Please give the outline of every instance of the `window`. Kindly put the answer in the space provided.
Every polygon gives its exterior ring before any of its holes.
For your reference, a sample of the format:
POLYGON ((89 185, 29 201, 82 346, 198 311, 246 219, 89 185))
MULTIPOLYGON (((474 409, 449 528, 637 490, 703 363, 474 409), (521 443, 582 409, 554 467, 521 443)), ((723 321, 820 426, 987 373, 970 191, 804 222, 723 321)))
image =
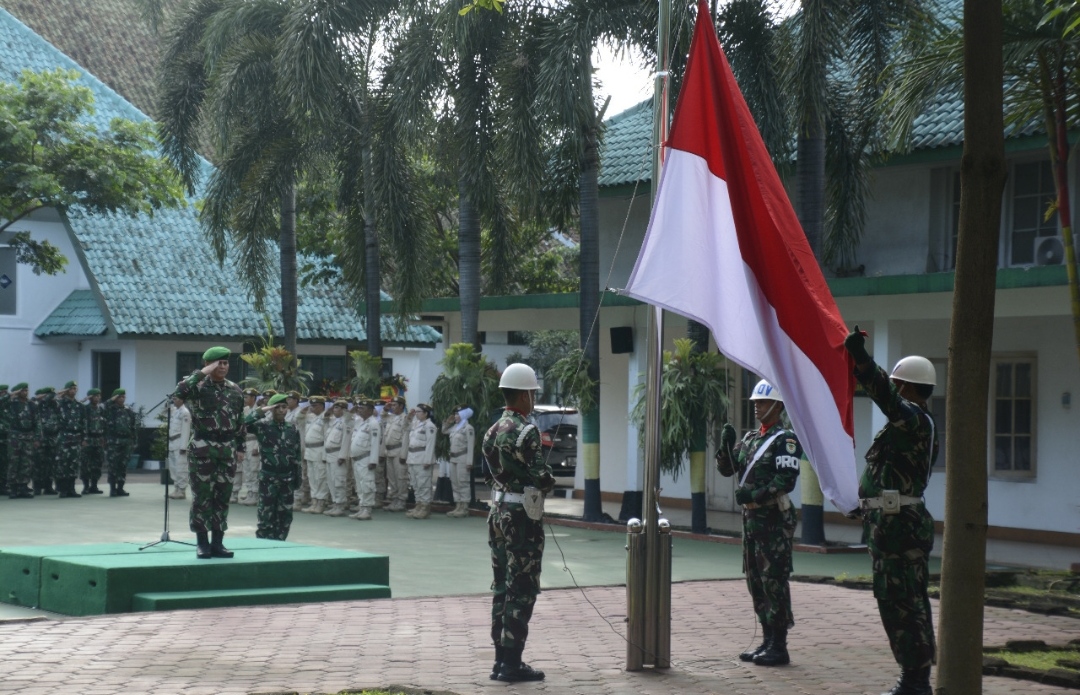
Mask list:
POLYGON ((14 249, 4 246, 0 251, 0 315, 13 315, 17 313, 16 253, 14 249))
MULTIPOLYGON (((178 382, 191 374, 195 371, 203 368, 204 364, 201 352, 177 352, 176 359, 176 381, 178 382)), ((237 383, 241 382, 247 375, 247 365, 241 359, 239 353, 233 352, 229 357, 230 367, 227 378, 237 383)))
POLYGON ((507 344, 514 346, 525 346, 529 344, 530 332, 520 331, 508 331, 507 336, 507 344))
POLYGON ((1058 228, 1058 217, 1056 209, 1047 216, 1056 198, 1054 179, 1049 160, 1037 162, 1014 164, 1012 172, 1012 195, 1008 217, 1008 234, 1007 265, 1059 265, 1063 262, 1064 248, 1058 228))
POLYGON ((1035 456, 1034 447, 1035 421, 1035 358, 996 358, 991 365, 992 392, 991 421, 990 433, 992 440, 991 448, 992 474, 997 477, 1029 479, 1035 477, 1035 456))
POLYGON ((121 362, 121 353, 117 351, 92 351, 92 379, 93 386, 100 389, 104 398, 109 398, 115 390, 121 386, 120 366, 121 362))
POLYGON ((334 385, 340 387, 347 378, 347 359, 343 356, 299 355, 301 368, 312 373, 310 382, 313 393, 325 393, 325 386, 334 385))

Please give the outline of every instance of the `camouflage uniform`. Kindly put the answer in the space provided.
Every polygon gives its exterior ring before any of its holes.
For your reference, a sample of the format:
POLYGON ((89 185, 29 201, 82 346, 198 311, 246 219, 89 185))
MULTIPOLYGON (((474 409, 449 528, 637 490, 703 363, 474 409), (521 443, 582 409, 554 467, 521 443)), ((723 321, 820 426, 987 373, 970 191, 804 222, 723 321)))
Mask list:
POLYGON ((61 435, 55 475, 57 479, 71 479, 73 484, 74 479, 79 476, 80 463, 82 451, 82 443, 85 437, 86 421, 86 407, 72 397, 61 397, 58 402, 61 418, 61 435))
POLYGON ((245 426, 257 438, 262 460, 259 475, 257 517, 258 521, 256 537, 285 541, 288 535, 293 517, 293 493, 299 486, 302 474, 301 469, 300 435, 295 426, 288 422, 278 422, 272 418, 263 418, 260 410, 254 410, 245 417, 245 426))
POLYGON ((104 464, 106 447, 104 414, 101 406, 88 403, 85 407, 85 444, 83 450, 83 457, 81 475, 85 483, 89 485, 91 491, 96 491, 97 487, 96 483, 100 478, 104 464))
POLYGON ((136 414, 129 406, 117 404, 116 400, 110 399, 105 404, 103 411, 106 445, 106 461, 108 469, 108 478, 110 485, 115 485, 117 491, 122 491, 126 480, 127 464, 134 450, 137 432, 136 414))
MULTIPOLYGON (((934 521, 923 502, 901 506, 898 514, 885 514, 883 509, 867 509, 864 514, 869 550, 873 563, 873 590, 895 660, 904 670, 928 668, 935 660, 935 641, 928 590, 928 559, 934 542, 934 521)), ((883 490, 895 490, 905 496, 921 498, 928 483, 932 466, 938 452, 938 439, 932 416, 917 405, 902 398, 883 370, 874 363, 868 371, 856 373, 856 378, 889 421, 878 433, 866 455, 867 465, 860 481, 859 496, 864 499, 882 496, 883 490)))
POLYGON ((243 396, 240 388, 233 382, 227 379, 216 381, 196 370, 192 375, 179 382, 175 394, 184 400, 191 413, 192 421, 192 439, 188 452, 189 480, 193 498, 189 519, 190 530, 197 533, 224 532, 227 528, 229 503, 236 471, 236 454, 245 451, 245 428, 243 420, 243 396))
POLYGON ((41 437, 38 403, 30 399, 24 400, 13 397, 8 400, 5 410, 8 429, 8 494, 12 497, 20 496, 24 497, 33 496, 26 487, 32 478, 33 464, 36 449, 41 437))
POLYGON ((42 437, 35 454, 32 478, 34 482, 35 492, 41 492, 45 494, 55 494, 52 488, 52 481, 55 476, 59 448, 62 417, 55 393, 50 392, 44 395, 43 399, 39 401, 39 417, 42 437))
POLYGON ((797 517, 787 495, 793 490, 797 480, 802 449, 794 432, 784 429, 778 421, 763 433, 758 429, 747 433, 733 449, 734 465, 718 458, 718 470, 723 476, 739 475, 740 489, 749 492, 750 502, 743 504, 743 568, 758 620, 766 628, 787 630, 794 625, 788 576, 792 573, 792 545, 797 517))
POLYGON ((6 386, 0 388, 0 495, 7 494, 7 471, 8 449, 8 432, 7 415, 8 405, 10 401, 10 394, 6 386))
MULTIPOLYGON (((529 519, 520 503, 492 503, 488 519, 488 531, 494 579, 491 586, 493 594, 491 638, 498 649, 520 650, 524 647, 528 633, 528 625, 540 587, 540 578, 544 541, 542 522, 529 519)), ((546 493, 553 489, 555 482, 549 466, 539 454, 541 443, 540 432, 517 411, 506 409, 500 418, 485 434, 482 446, 483 455, 494 478, 493 490, 520 494, 526 486, 535 486, 546 493)))

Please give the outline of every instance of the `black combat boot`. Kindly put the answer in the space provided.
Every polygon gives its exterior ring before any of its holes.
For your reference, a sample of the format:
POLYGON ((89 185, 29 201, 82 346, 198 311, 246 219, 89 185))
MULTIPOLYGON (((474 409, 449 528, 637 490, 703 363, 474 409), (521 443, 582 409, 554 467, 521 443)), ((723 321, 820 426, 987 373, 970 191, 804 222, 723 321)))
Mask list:
POLYGON ((495 661, 489 677, 492 680, 497 680, 500 669, 505 657, 504 652, 504 648, 500 645, 495 645, 495 661))
POLYGON ((523 648, 504 648, 504 658, 496 680, 504 682, 515 682, 538 681, 544 680, 545 674, 524 663, 521 659, 523 648))
POLYGON ((66 478, 57 479, 58 498, 65 498, 69 497, 66 478))
POLYGON ((29 486, 24 484, 22 485, 15 485, 10 487, 8 495, 10 499, 31 499, 34 497, 34 493, 29 486))
POLYGON ((33 491, 33 495, 36 496, 42 494, 43 486, 41 482, 36 479, 32 480, 33 491))
POLYGON ((210 546, 210 550, 212 557, 219 558, 230 558, 234 557, 234 553, 223 546, 224 531, 219 530, 215 530, 210 533, 212 533, 212 538, 210 546))
POLYGON ((98 488, 97 481, 98 480, 94 479, 90 481, 90 485, 89 494, 104 494, 103 491, 98 488))
POLYGON ((198 559, 212 559, 212 554, 207 532, 196 532, 197 543, 196 544, 196 555, 198 559))
POLYGON ((756 655, 764 651, 767 647, 772 635, 772 628, 766 625, 762 625, 763 642, 758 646, 748 651, 744 652, 739 655, 740 660, 746 662, 752 662, 756 655))
POLYGON ((120 497, 124 497, 131 495, 124 489, 125 481, 119 481, 116 485, 115 496, 120 497))
POLYGON ((902 670, 901 675, 893 689, 882 695, 934 695, 930 683, 930 667, 907 669, 902 670))
POLYGON ((786 665, 790 663, 790 660, 786 645, 787 628, 773 628, 772 637, 763 651, 760 652, 754 656, 753 661, 754 665, 771 666, 786 665))
POLYGON ((52 480, 47 479, 42 482, 43 488, 41 494, 44 495, 56 495, 57 491, 53 487, 52 480))
POLYGON ((89 479, 84 477, 80 479, 83 485, 82 493, 80 494, 85 495, 92 494, 93 489, 89 481, 89 479))
POLYGON ((83 496, 77 492, 75 488, 75 482, 76 478, 70 476, 67 480, 67 487, 68 497, 73 498, 80 498, 83 496))

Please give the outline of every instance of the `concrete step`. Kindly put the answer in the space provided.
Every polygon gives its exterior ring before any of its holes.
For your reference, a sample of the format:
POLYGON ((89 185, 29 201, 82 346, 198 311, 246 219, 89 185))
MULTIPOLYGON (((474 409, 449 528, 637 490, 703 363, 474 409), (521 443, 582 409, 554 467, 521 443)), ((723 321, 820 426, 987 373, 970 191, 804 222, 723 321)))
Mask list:
POLYGON ((132 598, 132 612, 147 611, 280 604, 357 600, 380 598, 390 598, 391 594, 389 586, 369 584, 343 584, 337 585, 218 590, 170 592, 146 592, 135 594, 132 598))

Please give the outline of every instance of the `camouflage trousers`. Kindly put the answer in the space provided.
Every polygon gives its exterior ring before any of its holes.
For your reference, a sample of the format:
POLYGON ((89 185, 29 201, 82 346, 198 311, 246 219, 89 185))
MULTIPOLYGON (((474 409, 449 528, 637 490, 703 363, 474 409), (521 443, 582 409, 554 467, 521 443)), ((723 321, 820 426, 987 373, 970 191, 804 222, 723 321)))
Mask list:
POLYGON ((30 482, 33 470, 34 454, 37 443, 33 435, 8 435, 7 479, 9 492, 14 489, 24 487, 30 482))
POLYGON ((43 484, 48 484, 54 477, 56 470, 56 461, 59 446, 55 435, 46 435, 41 441, 34 454, 32 477, 33 480, 43 484))
POLYGON ((82 448, 82 459, 80 471, 80 477, 95 483, 101 476, 104 464, 105 456, 105 447, 103 441, 99 440, 97 444, 91 443, 82 448))
POLYGON ((869 513, 866 520, 868 527, 868 548, 873 562, 873 588, 882 622, 895 660, 904 669, 925 668, 936 662, 936 647, 928 589, 928 558, 933 545, 933 519, 922 505, 903 508, 901 514, 886 516, 876 509, 869 513))
POLYGON ((283 541, 287 538, 293 518, 293 493, 295 484, 292 477, 262 471, 259 475, 257 513, 257 524, 256 537, 283 541))
POLYGON ((80 436, 75 437, 65 436, 61 441, 58 447, 56 463, 55 477, 59 479, 77 478, 79 473, 82 449, 80 436))
POLYGON ((134 450, 134 440, 129 438, 106 440, 106 462, 109 481, 121 486, 126 480, 127 464, 134 450))
POLYGON ((0 489, 6 488, 7 482, 8 458, 8 436, 0 437, 0 489))
POLYGON ((794 509, 781 510, 777 505, 753 510, 743 510, 743 569, 758 621, 764 626, 783 629, 788 629, 794 625, 791 603, 789 580, 792 569, 793 538, 797 519, 794 509))
POLYGON ((188 453, 189 479, 192 496, 192 503, 189 516, 189 526, 191 531, 198 533, 226 530, 230 499, 236 472, 236 462, 232 447, 213 443, 204 446, 194 447, 188 453))
POLYGON ((528 633, 528 626, 540 588, 541 564, 545 541, 542 522, 529 519, 521 504, 493 504, 488 519, 488 531, 494 580, 491 586, 493 593, 491 637, 494 645, 512 649, 524 648, 528 633))

